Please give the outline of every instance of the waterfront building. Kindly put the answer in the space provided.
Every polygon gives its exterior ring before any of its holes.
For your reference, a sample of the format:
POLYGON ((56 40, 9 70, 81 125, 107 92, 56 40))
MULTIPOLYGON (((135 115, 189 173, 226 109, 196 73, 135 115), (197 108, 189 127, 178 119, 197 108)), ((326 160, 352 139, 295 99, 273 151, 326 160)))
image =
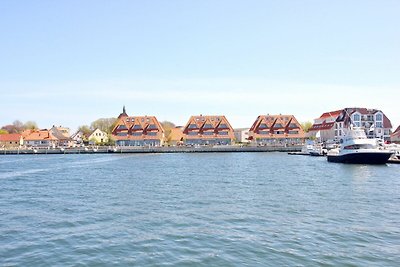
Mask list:
POLYGON ((28 147, 39 147, 44 148, 53 147, 53 148, 58 146, 58 139, 52 134, 50 130, 44 129, 40 130, 27 130, 22 133, 22 136, 24 140, 24 144, 28 147))
POLYGON ((97 128, 97 129, 94 130, 84 138, 89 141, 89 145, 102 144, 106 143, 109 141, 108 134, 105 132, 97 128))
POLYGON ((297 145, 305 143, 306 136, 300 124, 297 120, 293 115, 283 115, 259 115, 249 130, 249 139, 252 143, 257 145, 278 146, 297 145))
POLYGON ((391 134, 391 141, 395 143, 400 143, 400 126, 398 126, 396 130, 391 134))
POLYGON ((385 140, 389 140, 392 126, 390 121, 387 117, 381 110, 362 108, 347 108, 343 109, 324 113, 318 118, 314 120, 314 123, 309 132, 311 136, 318 136, 323 141, 332 140, 336 141, 342 138, 347 130, 351 125, 364 128, 368 138, 380 138, 385 140))
POLYGON ((183 130, 183 143, 187 145, 228 145, 233 143, 234 137, 234 132, 232 127, 224 115, 208 115, 206 116, 200 115, 198 116, 191 116, 189 120, 183 130))
POLYGON ((73 134, 70 138, 72 139, 73 145, 74 146, 79 146, 83 145, 85 138, 84 134, 83 132, 78 130, 78 131, 73 134))
POLYGON ((249 137, 249 128, 236 128, 238 129, 234 129, 235 142, 238 143, 248 143, 250 142, 249 137))
POLYGON ((0 148, 15 148, 19 147, 23 145, 23 139, 21 134, 17 134, 15 133, 13 134, 0 134, 0 148))
POLYGON ((112 138, 116 140, 116 145, 121 146, 159 146, 163 145, 164 139, 164 129, 155 116, 128 116, 124 107, 122 113, 118 117, 115 126, 112 131, 112 138))
POLYGON ((58 127, 53 125, 53 127, 49 130, 53 136, 54 135, 58 140, 58 146, 69 147, 70 147, 73 145, 73 141, 69 135, 70 129, 65 127, 60 126, 58 127))

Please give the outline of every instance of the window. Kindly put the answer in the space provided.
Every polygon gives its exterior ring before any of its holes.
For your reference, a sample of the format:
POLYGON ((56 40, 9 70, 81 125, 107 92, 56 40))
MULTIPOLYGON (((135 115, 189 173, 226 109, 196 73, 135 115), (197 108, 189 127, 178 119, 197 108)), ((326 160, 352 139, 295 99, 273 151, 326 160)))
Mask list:
POLYGON ((260 131, 259 134, 263 135, 267 135, 268 133, 268 131, 260 131))
POLYGON ((193 135, 198 135, 198 132, 196 131, 192 131, 188 132, 188 135, 195 136, 193 135))
POLYGON ((282 124, 280 123, 278 123, 274 125, 274 128, 283 128, 282 124))
POLYGON ((119 125, 117 128, 117 129, 122 130, 127 130, 127 127, 124 125, 119 125))
POLYGON ((289 126, 289 128, 298 128, 297 124, 293 123, 292 122, 289 126))
POLYGON ((361 120, 361 116, 358 114, 354 114, 353 116, 353 120, 356 122, 361 120))
POLYGON ((157 134, 157 132, 148 132, 147 135, 152 136, 156 136, 157 134))
POLYGON ((383 123, 380 121, 376 121, 376 123, 375 123, 377 128, 383 128, 383 123))
POLYGON ((116 135, 121 136, 127 136, 127 133, 119 133, 116 135))
POLYGON ((292 134, 298 134, 300 132, 298 131, 290 131, 287 133, 292 134))
POLYGON ((142 134, 142 132, 134 132, 133 131, 132 136, 141 136, 142 134))
POLYGON ((221 123, 218 128, 223 129, 224 129, 228 128, 227 124, 221 123))
POLYGON ((222 131, 224 132, 220 132, 217 134, 222 135, 228 135, 228 132, 226 131, 222 131))
POLYGON ((134 125, 133 129, 142 129, 141 125, 134 125))
POLYGON ((265 128, 263 129, 268 128, 267 124, 263 123, 261 124, 260 124, 259 128, 262 128, 260 129, 265 128))
POLYGON ((195 124, 191 124, 187 127, 190 129, 194 129, 197 128, 197 125, 195 124))
POLYGON ((210 129, 214 127, 210 124, 205 124, 203 128, 206 129, 210 129))
POLYGON ((377 115, 376 113, 376 121, 382 121, 383 119, 383 118, 382 114, 378 113, 377 115))
POLYGON ((215 133, 211 131, 207 131, 202 134, 207 135, 212 135, 215 133))
POLYGON ((148 129, 152 130, 157 129, 157 126, 154 124, 150 124, 152 125, 149 125, 148 129))

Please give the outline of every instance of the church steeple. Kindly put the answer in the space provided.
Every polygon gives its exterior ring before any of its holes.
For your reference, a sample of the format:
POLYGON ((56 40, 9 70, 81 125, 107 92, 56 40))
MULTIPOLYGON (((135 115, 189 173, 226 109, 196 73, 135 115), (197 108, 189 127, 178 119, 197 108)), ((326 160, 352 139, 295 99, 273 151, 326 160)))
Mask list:
POLYGON ((127 113, 126 112, 125 105, 124 104, 123 109, 122 113, 117 117, 119 118, 124 117, 128 117, 127 113))

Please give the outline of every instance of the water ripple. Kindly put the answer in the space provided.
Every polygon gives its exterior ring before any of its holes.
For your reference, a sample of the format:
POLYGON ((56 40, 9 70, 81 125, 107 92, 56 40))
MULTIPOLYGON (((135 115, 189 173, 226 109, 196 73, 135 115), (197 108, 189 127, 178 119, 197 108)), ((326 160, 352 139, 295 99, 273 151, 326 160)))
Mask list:
POLYGON ((112 265, 123 266, 396 266, 400 259, 399 195, 400 183, 398 176, 399 166, 352 166, 326 163, 325 158, 293 157, 278 153, 249 153, 231 154, 220 154, 111 155, 71 155, 0 157, 0 266, 108 266, 112 265))

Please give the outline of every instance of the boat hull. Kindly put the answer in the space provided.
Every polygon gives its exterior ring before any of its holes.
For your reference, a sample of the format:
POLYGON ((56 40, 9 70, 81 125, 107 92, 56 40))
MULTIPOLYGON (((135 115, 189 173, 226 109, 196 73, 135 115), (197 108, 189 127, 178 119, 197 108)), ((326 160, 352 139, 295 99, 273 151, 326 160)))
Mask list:
POLYGON ((328 162, 342 163, 355 164, 386 164, 392 153, 386 152, 379 153, 375 153, 367 152, 369 153, 364 153, 360 152, 362 153, 351 153, 340 155, 330 155, 328 154, 327 158, 328 162))

